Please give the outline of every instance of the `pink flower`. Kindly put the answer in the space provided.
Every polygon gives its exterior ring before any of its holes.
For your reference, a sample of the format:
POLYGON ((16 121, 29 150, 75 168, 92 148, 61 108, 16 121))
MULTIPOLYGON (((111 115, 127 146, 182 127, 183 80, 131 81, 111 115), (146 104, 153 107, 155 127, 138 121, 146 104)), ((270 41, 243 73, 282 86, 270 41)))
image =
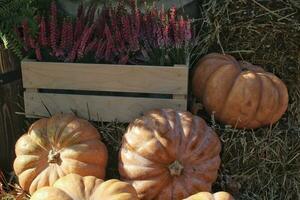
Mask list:
POLYGON ((38 61, 42 61, 42 57, 40 47, 38 46, 36 46, 35 50, 36 58, 38 61))
POLYGON ((42 17, 40 23, 40 28, 39 37, 39 41, 42 46, 47 46, 48 42, 47 40, 46 29, 46 23, 44 17, 42 17))
POLYGON ((57 50, 56 49, 57 41, 57 11, 56 2, 53 0, 51 4, 51 9, 50 26, 50 44, 53 51, 57 50))
POLYGON ((60 48, 64 50, 65 49, 67 48, 67 38, 69 37, 68 33, 69 35, 69 32, 67 24, 68 23, 66 19, 64 19, 62 27, 61 35, 61 39, 60 48))
POLYGON ((98 42, 96 38, 94 38, 86 47, 85 51, 85 55, 87 55, 89 53, 94 51, 94 53, 97 49, 97 44, 98 42))
POLYGON ((88 27, 86 27, 84 31, 83 32, 83 33, 80 43, 78 50, 78 58, 80 58, 84 57, 84 55, 85 49, 90 38, 92 34, 94 29, 95 29, 95 25, 93 23, 92 26, 88 27))
POLYGON ((188 42, 192 39, 192 35, 191 24, 191 20, 188 20, 186 24, 185 35, 185 41, 188 42))
POLYGON ((164 47, 164 41, 163 32, 161 27, 158 26, 160 25, 156 25, 155 27, 157 39, 157 43, 160 48, 164 47))
POLYGON ((106 43, 106 42, 99 41, 98 43, 97 50, 95 54, 95 58, 98 63, 101 59, 103 59, 105 51, 106 43))
POLYGON ((128 16, 123 16, 121 20, 122 22, 122 33, 124 38, 126 42, 130 43, 131 39, 131 38, 130 22, 128 16))
POLYGON ((121 57, 118 63, 119 64, 127 64, 129 59, 129 56, 127 55, 125 55, 121 57))
POLYGON ((75 42, 75 43, 72 49, 69 53, 66 59, 65 58, 65 62, 74 62, 76 58, 77 54, 77 51, 79 47, 80 43, 80 41, 79 41, 75 42))
POLYGON ((169 41, 169 29, 170 29, 169 25, 166 25, 164 28, 163 33, 163 37, 165 46, 168 46, 170 42, 169 41))
POLYGON ((25 20, 22 22, 23 34, 23 39, 25 44, 25 48, 27 51, 29 47, 30 48, 31 45, 29 39, 29 25, 27 20, 25 20))
POLYGON ((74 41, 73 25, 71 21, 72 20, 67 20, 65 27, 66 26, 67 37, 66 38, 66 49, 69 50, 72 48, 74 41))

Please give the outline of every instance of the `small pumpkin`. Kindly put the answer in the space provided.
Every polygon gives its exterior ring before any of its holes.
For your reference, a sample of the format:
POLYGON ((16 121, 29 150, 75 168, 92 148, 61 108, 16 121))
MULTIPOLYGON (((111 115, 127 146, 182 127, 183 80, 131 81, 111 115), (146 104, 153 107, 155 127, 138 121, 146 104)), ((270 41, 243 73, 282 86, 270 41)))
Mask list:
POLYGON ((127 131, 123 137, 122 145, 120 150, 119 159, 119 171, 123 179, 133 185, 137 191, 139 198, 146 200, 165 200, 169 199, 176 200, 181 200, 199 191, 210 191, 212 184, 216 179, 220 163, 220 158, 219 154, 221 150, 220 140, 214 131, 208 126, 204 120, 187 112, 179 112, 169 109, 164 109, 160 110, 154 110, 137 119, 130 124, 127 131))
POLYGON ((138 200, 137 194, 134 188, 130 184, 113 179, 113 180, 104 181, 95 177, 91 176, 82 177, 76 174, 70 174, 57 180, 52 187, 45 187, 38 190, 33 194, 30 200, 138 200))
POLYGON ((184 199, 185 200, 234 200, 234 199, 229 193, 225 192, 219 192, 212 194, 208 192, 201 192, 184 199))
POLYGON ((41 119, 32 124, 27 133, 25 134, 17 141, 15 149, 16 154, 16 158, 14 162, 14 168, 15 172, 18 177, 20 185, 23 189, 31 194, 41 187, 53 185, 57 179, 71 173, 76 173, 83 176, 91 175, 100 178, 104 178, 107 161, 107 150, 105 145, 100 140, 100 136, 96 128, 93 127, 88 121, 78 118, 73 115, 63 115, 59 114, 47 119, 41 119))
POLYGON ((287 88, 283 82, 272 73, 266 72, 262 68, 243 61, 238 61, 232 56, 213 53, 203 57, 198 63, 193 76, 193 90, 194 94, 202 103, 209 114, 214 114, 215 118, 220 121, 238 128, 256 128, 267 125, 270 125, 278 121, 285 112, 288 105, 288 93, 287 88))

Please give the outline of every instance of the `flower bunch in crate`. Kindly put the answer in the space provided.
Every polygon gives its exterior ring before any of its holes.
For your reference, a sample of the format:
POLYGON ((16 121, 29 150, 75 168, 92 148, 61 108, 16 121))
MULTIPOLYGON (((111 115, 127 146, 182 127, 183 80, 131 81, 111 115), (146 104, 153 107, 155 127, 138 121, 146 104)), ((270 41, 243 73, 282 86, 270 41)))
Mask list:
POLYGON ((142 10, 136 6, 135 1, 130 1, 129 5, 120 0, 115 6, 105 6, 100 10, 94 4, 86 8, 80 5, 75 19, 68 16, 63 16, 58 11, 55 0, 51 3, 50 16, 38 16, 36 19, 39 25, 39 32, 35 37, 30 34, 30 29, 26 20, 23 24, 23 30, 22 37, 26 45, 25 49, 33 54, 36 59, 40 61, 76 62, 99 63, 128 64, 172 65, 175 64, 185 64, 191 44, 192 35, 191 20, 178 17, 175 6, 167 11, 154 5, 142 10))

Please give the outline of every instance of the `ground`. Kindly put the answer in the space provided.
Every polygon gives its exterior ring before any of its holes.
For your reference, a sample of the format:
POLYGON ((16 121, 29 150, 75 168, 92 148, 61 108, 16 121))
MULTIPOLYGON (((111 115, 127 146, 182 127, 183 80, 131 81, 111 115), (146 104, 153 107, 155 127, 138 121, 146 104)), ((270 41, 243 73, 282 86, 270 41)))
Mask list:
MULTIPOLYGON (((247 200, 293 200, 300 199, 300 68, 300 0, 280 0, 274 1, 260 0, 202 0, 199 7, 200 17, 197 21, 200 41, 195 52, 199 58, 209 52, 216 52, 232 54, 239 59, 245 60, 261 66, 265 69, 276 74, 287 84, 289 91, 289 106, 288 110, 281 120, 271 127, 266 127, 255 130, 236 130, 218 123, 201 111, 201 116, 211 125, 220 136, 222 143, 222 164, 217 181, 214 185, 214 191, 225 190, 232 193, 236 199, 247 200)), ((101 132, 110 152, 110 158, 108 170, 108 178, 118 178, 117 165, 117 156, 122 136, 126 128, 127 124, 111 123, 97 123, 96 125, 101 132)))

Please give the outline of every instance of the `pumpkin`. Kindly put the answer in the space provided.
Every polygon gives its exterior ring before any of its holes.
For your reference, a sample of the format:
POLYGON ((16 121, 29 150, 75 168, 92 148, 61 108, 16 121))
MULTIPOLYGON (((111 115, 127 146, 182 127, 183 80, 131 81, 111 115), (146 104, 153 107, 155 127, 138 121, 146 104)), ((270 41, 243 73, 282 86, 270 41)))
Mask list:
POLYGON ((216 179, 220 163, 220 159, 219 154, 221 150, 221 145, 218 137, 214 131, 208 126, 204 120, 187 112, 179 112, 169 109, 164 109, 160 110, 154 110, 137 119, 130 124, 123 138, 119 156, 119 170, 122 180, 126 181, 132 184, 137 191, 139 198, 147 200, 157 199, 158 200, 165 200, 169 199, 176 200, 181 200, 186 197, 199 191, 210 191, 212 184, 216 179))
POLYGON ((109 180, 105 182, 104 181, 93 176, 89 176, 83 177, 79 175, 75 174, 70 174, 61 178, 56 181, 53 186, 44 187, 38 190, 31 196, 30 200, 138 200, 137 194, 134 188, 130 184, 116 180, 109 180))
POLYGON ((104 178, 107 161, 107 150, 105 146, 100 140, 100 136, 96 128, 93 127, 88 121, 77 118, 72 115, 56 115, 48 119, 41 119, 36 122, 30 127, 28 132, 25 134, 17 141, 15 149, 16 154, 16 158, 14 162, 14 168, 15 172, 18 177, 20 185, 23 189, 31 194, 39 188, 52 185, 59 178, 71 173, 76 173, 83 176, 91 175, 100 178, 104 178))
POLYGON ((225 192, 219 192, 212 194, 208 192, 201 192, 184 199, 185 200, 234 200, 234 199, 229 193, 225 192))
POLYGON ((285 112, 288 105, 288 93, 287 88, 283 82, 272 73, 266 72, 262 68, 243 61, 237 61, 233 56, 213 53, 202 58, 198 63, 193 76, 193 93, 200 101, 208 112, 209 114, 213 114, 216 119, 226 124, 228 124, 238 128, 256 128, 267 125, 270 125, 278 121, 285 112))

